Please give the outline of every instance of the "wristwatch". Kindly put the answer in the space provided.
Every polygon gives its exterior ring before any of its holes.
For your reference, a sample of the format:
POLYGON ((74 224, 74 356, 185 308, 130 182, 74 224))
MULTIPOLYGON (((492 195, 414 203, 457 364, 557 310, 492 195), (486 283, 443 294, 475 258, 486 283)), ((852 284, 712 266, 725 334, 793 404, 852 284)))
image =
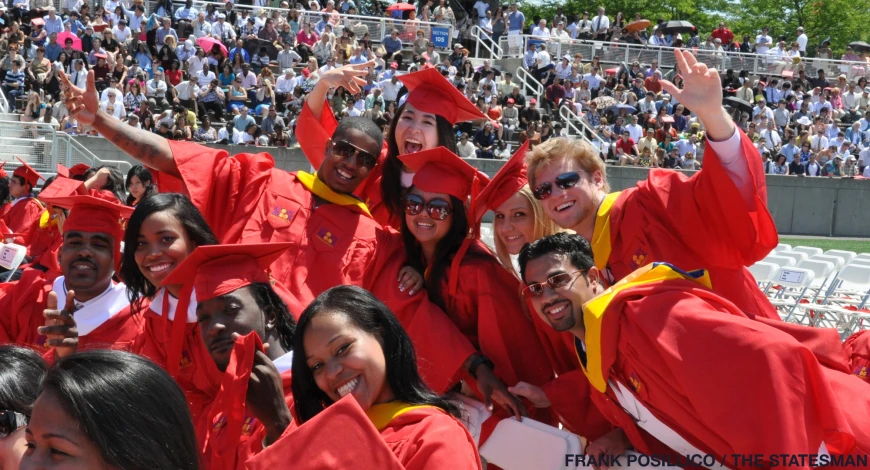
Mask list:
POLYGON ((479 366, 483 364, 489 366, 490 370, 494 370, 494 363, 490 359, 485 356, 481 354, 476 354, 469 367, 469 374, 475 379, 477 379, 477 370, 479 366))

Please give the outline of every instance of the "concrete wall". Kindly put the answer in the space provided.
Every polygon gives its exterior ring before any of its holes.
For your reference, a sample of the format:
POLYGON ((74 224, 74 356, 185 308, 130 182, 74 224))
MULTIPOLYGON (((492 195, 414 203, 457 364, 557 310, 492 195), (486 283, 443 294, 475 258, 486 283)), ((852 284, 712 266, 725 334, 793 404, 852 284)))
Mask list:
MULTIPOLYGON (((768 204, 780 234, 850 237, 870 237, 870 180, 775 176, 767 176, 768 204)), ((300 149, 272 148, 257 149, 270 153, 276 161, 277 167, 290 171, 310 170, 310 166, 300 149)), ((634 186, 637 182, 646 178, 647 170, 639 168, 607 167, 608 179, 613 190, 620 190, 634 186)), ((101 159, 134 161, 105 139, 92 137, 76 137, 101 159)), ((470 163, 492 177, 502 165, 504 161, 471 159, 470 163)), ((213 146, 225 148, 230 154, 252 151, 252 147, 238 146, 213 146)))

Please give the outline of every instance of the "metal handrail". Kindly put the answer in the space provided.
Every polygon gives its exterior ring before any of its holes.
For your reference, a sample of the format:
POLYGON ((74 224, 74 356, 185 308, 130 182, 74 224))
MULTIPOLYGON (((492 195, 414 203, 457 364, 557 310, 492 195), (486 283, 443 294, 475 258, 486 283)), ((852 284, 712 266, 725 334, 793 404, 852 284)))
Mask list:
POLYGON ((522 67, 518 67, 515 74, 517 78, 522 84, 526 86, 526 89, 531 89, 540 99, 544 94, 544 88, 542 84, 536 79, 532 76, 530 72, 522 67))
MULTIPOLYGON (((846 74, 849 79, 865 76, 870 77, 870 63, 858 61, 849 61, 815 58, 786 58, 782 60, 772 55, 734 52, 717 52, 693 47, 692 51, 700 62, 720 70, 729 69, 750 71, 754 74, 767 75, 781 75, 785 72, 805 71, 808 77, 815 77, 819 68, 833 74, 846 74)), ((502 49, 511 52, 514 57, 521 56, 528 48, 530 42, 534 44, 546 42, 550 54, 555 58, 580 53, 586 62, 597 56, 601 63, 616 65, 629 64, 637 61, 646 66, 655 59, 661 68, 671 68, 675 65, 674 48, 613 42, 577 40, 544 41, 529 35, 522 35, 522 51, 510 50, 507 36, 502 36, 499 42, 502 49)))
POLYGON ((568 129, 568 133, 579 136, 588 142, 594 147, 597 148, 600 154, 607 152, 607 146, 609 146, 609 142, 602 138, 579 116, 567 106, 560 106, 559 114, 563 119, 568 129), (580 126, 576 126, 579 122, 580 126))
POLYGON ((87 163, 92 166, 97 162, 101 162, 121 168, 131 166, 128 162, 101 160, 85 146, 66 133, 56 130, 54 126, 45 123, 12 121, 0 121, 0 140, 17 142, 50 144, 50 160, 35 165, 47 173, 53 173, 58 162, 62 162, 65 166, 70 167, 77 163, 87 163), (19 132, 37 131, 46 140, 17 136, 7 136, 1 131, 10 129, 19 132), (62 145, 65 150, 62 155, 59 150, 62 145))
POLYGON ((481 46, 489 52, 490 58, 496 60, 501 59, 503 55, 503 51, 500 45, 491 39, 491 36, 486 34, 479 26, 476 25, 471 28, 471 34, 474 39, 475 37, 475 56, 480 57, 479 51, 481 46))
POLYGON ((9 113, 9 104, 4 93, 0 92, 0 113, 9 113))

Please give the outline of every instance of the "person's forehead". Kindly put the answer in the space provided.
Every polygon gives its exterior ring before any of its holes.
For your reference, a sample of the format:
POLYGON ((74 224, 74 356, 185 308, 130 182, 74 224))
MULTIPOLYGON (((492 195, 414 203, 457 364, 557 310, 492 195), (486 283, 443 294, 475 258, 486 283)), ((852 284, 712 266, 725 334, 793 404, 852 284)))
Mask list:
POLYGON ((551 252, 527 261, 525 273, 525 279, 527 283, 544 282, 550 277, 555 274, 572 272, 576 269, 571 263, 569 257, 564 254, 555 252, 551 252))

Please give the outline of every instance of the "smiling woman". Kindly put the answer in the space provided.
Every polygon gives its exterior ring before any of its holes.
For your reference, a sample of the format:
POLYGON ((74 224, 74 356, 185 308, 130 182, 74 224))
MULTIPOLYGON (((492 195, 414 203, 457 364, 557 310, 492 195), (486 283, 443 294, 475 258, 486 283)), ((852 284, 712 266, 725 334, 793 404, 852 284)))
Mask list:
MULTIPOLYGON (((458 419, 459 411, 455 404, 436 394, 425 385, 418 372, 414 349, 409 337, 390 310, 370 293, 356 286, 338 286, 323 292, 303 313, 299 322, 294 346, 293 389, 299 421, 305 423, 346 395, 352 394, 405 468, 452 468, 471 469, 480 468, 480 461, 472 439, 458 419)), ((334 442, 335 449, 341 449, 342 442, 334 442)), ((291 432, 284 438, 294 439, 291 432)))

